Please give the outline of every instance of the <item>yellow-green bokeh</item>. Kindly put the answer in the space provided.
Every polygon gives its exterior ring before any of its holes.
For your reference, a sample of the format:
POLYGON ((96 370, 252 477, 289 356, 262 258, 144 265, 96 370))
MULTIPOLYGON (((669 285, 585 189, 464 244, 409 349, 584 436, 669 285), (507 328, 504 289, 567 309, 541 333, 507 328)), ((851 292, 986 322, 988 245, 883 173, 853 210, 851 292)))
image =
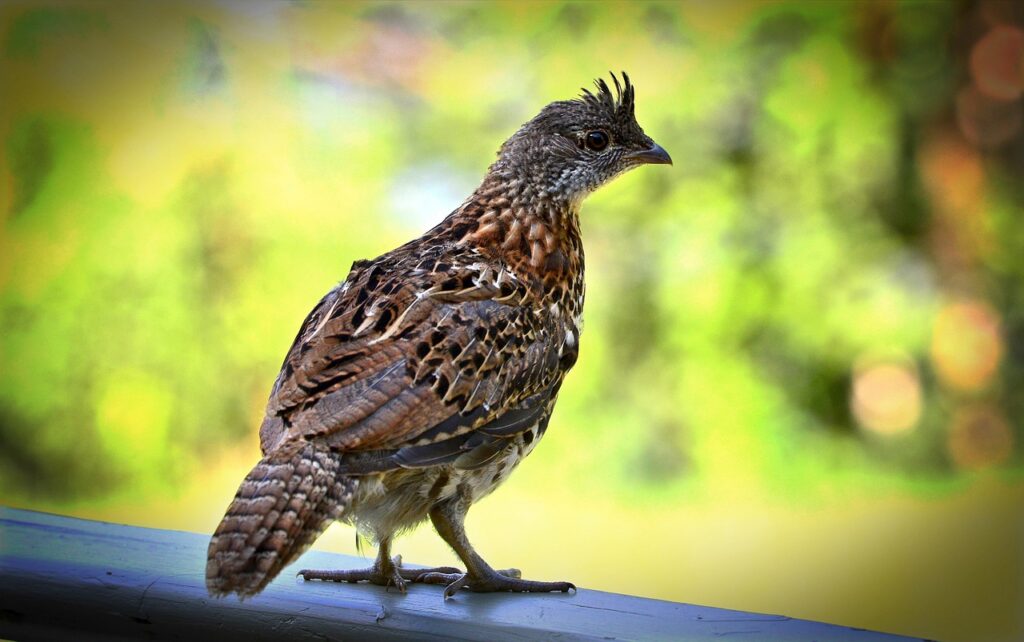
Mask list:
MULTIPOLYGON (((161 527, 211 532, 240 479, 258 457, 256 434, 272 379, 304 315, 357 259, 375 256, 427 230, 471 192, 502 141, 549 101, 573 97, 596 76, 625 68, 637 86, 637 116, 645 131, 672 153, 675 166, 638 169, 590 198, 583 207, 588 289, 581 357, 566 383, 545 441, 505 486, 470 513, 469 532, 487 559, 540 579, 570 579, 581 586, 953 640, 1010 640, 1024 636, 1024 495, 1019 442, 1024 433, 1024 276, 1020 122, 972 119, 962 92, 990 86, 970 49, 997 23, 1020 29, 1014 14, 935 3, 230 3, 36 2, 0 7, 0 490, 13 505, 161 527)), ((407 560, 433 564, 454 558, 426 527, 397 544, 407 560)), ((354 554, 352 530, 335 525, 317 545, 354 554)), ((986 115, 1021 103, 1005 96, 986 115)))

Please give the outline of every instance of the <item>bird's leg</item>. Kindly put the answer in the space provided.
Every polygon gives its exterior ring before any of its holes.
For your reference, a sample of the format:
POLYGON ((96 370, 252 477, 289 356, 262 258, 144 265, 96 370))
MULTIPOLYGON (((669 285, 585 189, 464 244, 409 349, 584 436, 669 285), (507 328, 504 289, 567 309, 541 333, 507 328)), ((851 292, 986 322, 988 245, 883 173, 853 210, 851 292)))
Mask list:
POLYGON ((523 580, 518 569, 495 570, 476 553, 469 541, 464 528, 464 520, 468 507, 462 501, 454 500, 437 506, 430 511, 430 517, 437 531, 467 566, 467 573, 442 574, 436 573, 428 575, 421 580, 426 583, 447 583, 444 595, 446 599, 454 595, 458 590, 465 588, 475 592, 566 592, 576 590, 575 584, 567 582, 547 582, 523 580))
POLYGON ((406 593, 406 582, 431 582, 424 577, 434 575, 460 573, 459 569, 451 567, 442 567, 419 569, 402 568, 401 556, 390 557, 390 538, 383 538, 380 542, 377 557, 373 566, 368 568, 349 570, 301 570, 298 574, 306 580, 316 580, 342 582, 357 582, 364 581, 383 586, 394 586, 402 593, 406 593))

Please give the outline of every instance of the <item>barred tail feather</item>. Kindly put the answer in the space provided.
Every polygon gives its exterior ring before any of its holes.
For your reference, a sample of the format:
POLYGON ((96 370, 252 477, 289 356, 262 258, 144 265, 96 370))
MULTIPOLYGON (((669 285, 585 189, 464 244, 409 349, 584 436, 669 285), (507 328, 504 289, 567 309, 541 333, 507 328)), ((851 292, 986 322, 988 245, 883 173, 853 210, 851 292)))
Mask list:
POLYGON ((305 551, 322 532, 348 508, 359 480, 339 474, 340 462, 338 456, 327 449, 308 443, 299 443, 267 455, 256 465, 243 481, 209 545, 206 578, 208 592, 217 598, 235 592, 243 598, 257 594, 288 564, 305 551))

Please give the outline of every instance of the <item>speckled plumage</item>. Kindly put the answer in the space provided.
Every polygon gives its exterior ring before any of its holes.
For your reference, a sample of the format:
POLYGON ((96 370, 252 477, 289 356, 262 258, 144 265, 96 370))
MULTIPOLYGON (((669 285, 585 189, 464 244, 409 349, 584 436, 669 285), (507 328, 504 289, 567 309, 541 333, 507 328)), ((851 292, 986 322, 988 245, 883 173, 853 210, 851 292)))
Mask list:
POLYGON ((382 548, 376 566, 364 572, 305 572, 307 577, 403 584, 405 580, 449 583, 449 593, 463 586, 476 590, 567 590, 571 584, 521 581, 513 572, 495 572, 471 549, 461 524, 469 506, 501 484, 544 434, 563 378, 578 355, 584 292, 584 258, 577 211, 583 198, 606 181, 639 164, 670 162, 666 153, 641 131, 633 116, 633 89, 624 73, 622 86, 615 77, 616 96, 602 80, 595 95, 586 91, 581 99, 552 103, 504 144, 479 188, 458 209, 421 237, 371 261, 357 261, 345 281, 326 295, 304 321, 274 385, 260 432, 263 460, 247 475, 208 547, 207 582, 211 594, 255 595, 335 519, 353 524, 382 548), (428 574, 402 570, 387 556, 392 537, 428 518, 468 566, 466 576, 444 568, 428 574))

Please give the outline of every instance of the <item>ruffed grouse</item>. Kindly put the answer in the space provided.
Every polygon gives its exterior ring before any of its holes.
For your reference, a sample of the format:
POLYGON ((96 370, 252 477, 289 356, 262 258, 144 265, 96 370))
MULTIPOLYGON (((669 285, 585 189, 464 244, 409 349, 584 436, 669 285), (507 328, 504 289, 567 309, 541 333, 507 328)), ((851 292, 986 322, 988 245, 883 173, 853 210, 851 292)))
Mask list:
POLYGON ((470 506, 501 484, 544 435, 562 380, 577 359, 584 294, 584 259, 578 216, 581 200, 612 178, 644 163, 671 164, 669 154, 644 133, 634 117, 634 90, 625 72, 621 82, 613 75, 615 95, 601 79, 578 99, 551 103, 505 142, 479 187, 463 204, 423 236, 373 260, 355 261, 347 279, 323 298, 304 321, 272 389, 260 434, 263 457, 245 478, 209 544, 206 577, 210 594, 250 596, 259 592, 335 520, 351 523, 380 547, 374 567, 362 570, 300 571, 304 578, 394 585, 404 592, 406 581, 446 584, 446 598, 459 590, 543 592, 572 590, 572 583, 527 581, 516 570, 495 571, 472 548, 462 524, 470 506), (466 566, 466 574, 454 568, 407 569, 389 555, 393 537, 428 518, 466 566))

